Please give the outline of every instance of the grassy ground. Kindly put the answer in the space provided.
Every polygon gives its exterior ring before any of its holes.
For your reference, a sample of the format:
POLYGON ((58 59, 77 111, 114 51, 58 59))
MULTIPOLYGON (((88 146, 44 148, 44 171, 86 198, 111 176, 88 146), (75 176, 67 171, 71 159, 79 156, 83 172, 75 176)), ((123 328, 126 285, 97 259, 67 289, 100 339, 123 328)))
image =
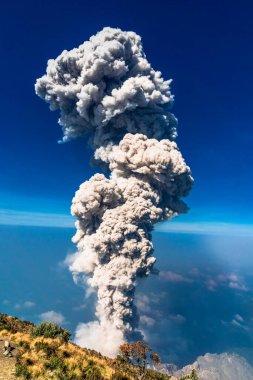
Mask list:
MULTIPOLYGON (((35 336, 34 331, 36 329, 32 323, 20 320, 16 318, 0 314, 0 339, 7 339, 18 348, 18 354, 16 368, 16 376, 21 379, 56 380, 81 380, 85 379, 92 380, 133 380, 138 378, 137 369, 133 366, 121 363, 117 360, 108 358, 103 356, 98 352, 80 347, 60 337, 51 338, 43 336, 35 336)), ((169 380, 171 377, 158 372, 149 370, 143 379, 169 380)), ((188 377, 193 379, 195 377, 188 377)))

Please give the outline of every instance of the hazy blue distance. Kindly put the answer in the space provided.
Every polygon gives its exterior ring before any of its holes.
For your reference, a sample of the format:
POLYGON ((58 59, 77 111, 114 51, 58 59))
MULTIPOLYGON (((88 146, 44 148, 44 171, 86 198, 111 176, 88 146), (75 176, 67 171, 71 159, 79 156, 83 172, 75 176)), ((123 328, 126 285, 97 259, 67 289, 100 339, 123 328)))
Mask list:
MULTIPOLYGON (((252 362, 253 327, 252 310, 253 289, 252 264, 253 237, 240 237, 196 234, 164 233, 155 232, 154 239, 157 261, 156 267, 161 271, 159 276, 153 275, 140 281, 136 301, 139 307, 140 316, 148 317, 153 324, 147 325, 141 320, 141 326, 149 343, 161 354, 163 361, 181 365, 192 362, 197 356, 208 352, 217 353, 226 351, 240 353, 252 362), (231 288, 228 281, 217 280, 220 275, 224 277, 232 275, 236 277, 236 288, 231 288), (163 279, 162 275, 169 275, 167 280, 163 279), (209 289, 211 284, 214 289, 209 289)), ((74 333, 77 323, 93 320, 95 295, 85 299, 84 288, 74 284, 71 275, 63 263, 67 254, 74 252, 75 248, 70 242, 74 230, 70 229, 8 226, 3 228, 0 241, 1 263, 2 268, 0 282, 1 296, 0 307, 3 312, 36 322, 40 322, 40 314, 52 310, 62 314, 65 318, 63 324, 74 333), (25 306, 26 300, 36 304, 30 307, 25 306)))

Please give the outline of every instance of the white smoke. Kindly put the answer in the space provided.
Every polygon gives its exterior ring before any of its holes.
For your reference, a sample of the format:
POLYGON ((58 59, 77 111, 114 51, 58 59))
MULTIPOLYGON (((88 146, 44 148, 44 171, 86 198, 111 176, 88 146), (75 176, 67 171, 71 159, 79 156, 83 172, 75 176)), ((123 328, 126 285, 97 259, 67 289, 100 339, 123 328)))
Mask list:
POLYGON ((99 352, 104 352, 104 354, 110 357, 114 357, 118 351, 119 345, 124 342, 124 335, 122 330, 116 328, 113 323, 109 321, 102 324, 97 321, 93 321, 88 323, 82 323, 77 326, 76 333, 76 342, 78 345, 91 348, 99 352), (106 348, 103 350, 103 346, 106 348))
POLYGON ((193 181, 189 168, 185 163, 175 142, 170 140, 176 137, 176 118, 170 112, 173 99, 169 87, 170 81, 164 81, 160 72, 154 71, 146 58, 141 45, 141 38, 133 32, 124 32, 119 29, 106 28, 72 51, 64 51, 54 60, 48 60, 47 74, 36 81, 36 93, 50 104, 52 110, 60 109, 60 123, 63 129, 63 141, 87 134, 90 138, 90 144, 95 149, 94 158, 98 165, 111 171, 109 179, 102 174, 97 174, 80 186, 73 199, 71 211, 77 218, 76 226, 77 232, 73 239, 79 250, 72 258, 70 268, 75 278, 85 273, 87 285, 97 290, 97 301, 96 314, 98 321, 79 325, 77 332, 77 342, 113 356, 124 339, 132 339, 138 336, 138 320, 134 304, 134 294, 137 278, 148 275, 152 270, 155 261, 151 239, 151 232, 155 223, 166 220, 187 211, 187 207, 181 199, 189 193, 193 181))

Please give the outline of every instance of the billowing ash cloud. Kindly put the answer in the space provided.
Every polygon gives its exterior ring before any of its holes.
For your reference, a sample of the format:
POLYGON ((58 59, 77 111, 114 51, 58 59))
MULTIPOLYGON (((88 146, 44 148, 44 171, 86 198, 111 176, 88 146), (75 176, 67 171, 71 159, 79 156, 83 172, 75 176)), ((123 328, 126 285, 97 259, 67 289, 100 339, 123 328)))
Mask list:
POLYGON ((133 32, 124 32, 119 29, 105 28, 79 47, 69 51, 64 51, 54 60, 49 60, 46 75, 36 81, 36 93, 47 102, 52 110, 60 110, 60 123, 63 130, 63 142, 84 135, 89 135, 91 146, 95 149, 94 157, 98 165, 111 171, 110 177, 106 178, 104 174, 97 174, 80 186, 73 199, 71 211, 77 218, 76 226, 77 232, 73 239, 79 250, 72 258, 70 268, 75 276, 85 274, 88 285, 96 289, 98 297, 96 311, 98 321, 79 325, 77 332, 77 342, 95 348, 106 354, 114 355, 120 343, 125 339, 130 339, 137 336, 138 320, 134 304, 134 291, 138 277, 147 276, 152 270, 155 261, 151 239, 151 232, 155 223, 166 220, 187 211, 187 207, 180 198, 188 195, 193 182, 189 168, 185 163, 175 142, 177 121, 170 111, 173 100, 169 87, 170 81, 163 80, 161 73, 153 70, 143 51, 140 37, 133 32))

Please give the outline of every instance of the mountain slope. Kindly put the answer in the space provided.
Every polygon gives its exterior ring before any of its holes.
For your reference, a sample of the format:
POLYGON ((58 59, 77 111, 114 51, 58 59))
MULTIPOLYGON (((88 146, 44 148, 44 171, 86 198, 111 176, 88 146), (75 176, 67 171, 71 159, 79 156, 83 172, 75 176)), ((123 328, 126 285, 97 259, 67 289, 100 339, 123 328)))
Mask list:
MULTIPOLYGON (((18 350, 16 369, 16 376, 22 379, 55 380, 80 380, 84 379, 97 380, 103 379, 112 380, 129 380, 138 378, 136 367, 123 363, 119 360, 107 358, 95 351, 84 348, 81 348, 63 337, 50 338, 43 336, 35 336, 34 331, 35 327, 32 323, 20 320, 16 318, 2 314, 0 314, 0 340, 8 339, 12 345, 16 346, 18 350)), ((162 374, 156 371, 148 370, 145 379, 167 380, 172 378, 168 375, 162 374)), ((9 376, 3 380, 13 380, 9 376)))
POLYGON ((200 380, 253 380, 253 369, 245 359, 238 355, 234 354, 225 353, 219 354, 208 354, 198 357, 196 361, 192 364, 185 367, 181 370, 175 373, 179 376, 182 376, 187 373, 188 373, 194 368, 197 372, 200 380))

